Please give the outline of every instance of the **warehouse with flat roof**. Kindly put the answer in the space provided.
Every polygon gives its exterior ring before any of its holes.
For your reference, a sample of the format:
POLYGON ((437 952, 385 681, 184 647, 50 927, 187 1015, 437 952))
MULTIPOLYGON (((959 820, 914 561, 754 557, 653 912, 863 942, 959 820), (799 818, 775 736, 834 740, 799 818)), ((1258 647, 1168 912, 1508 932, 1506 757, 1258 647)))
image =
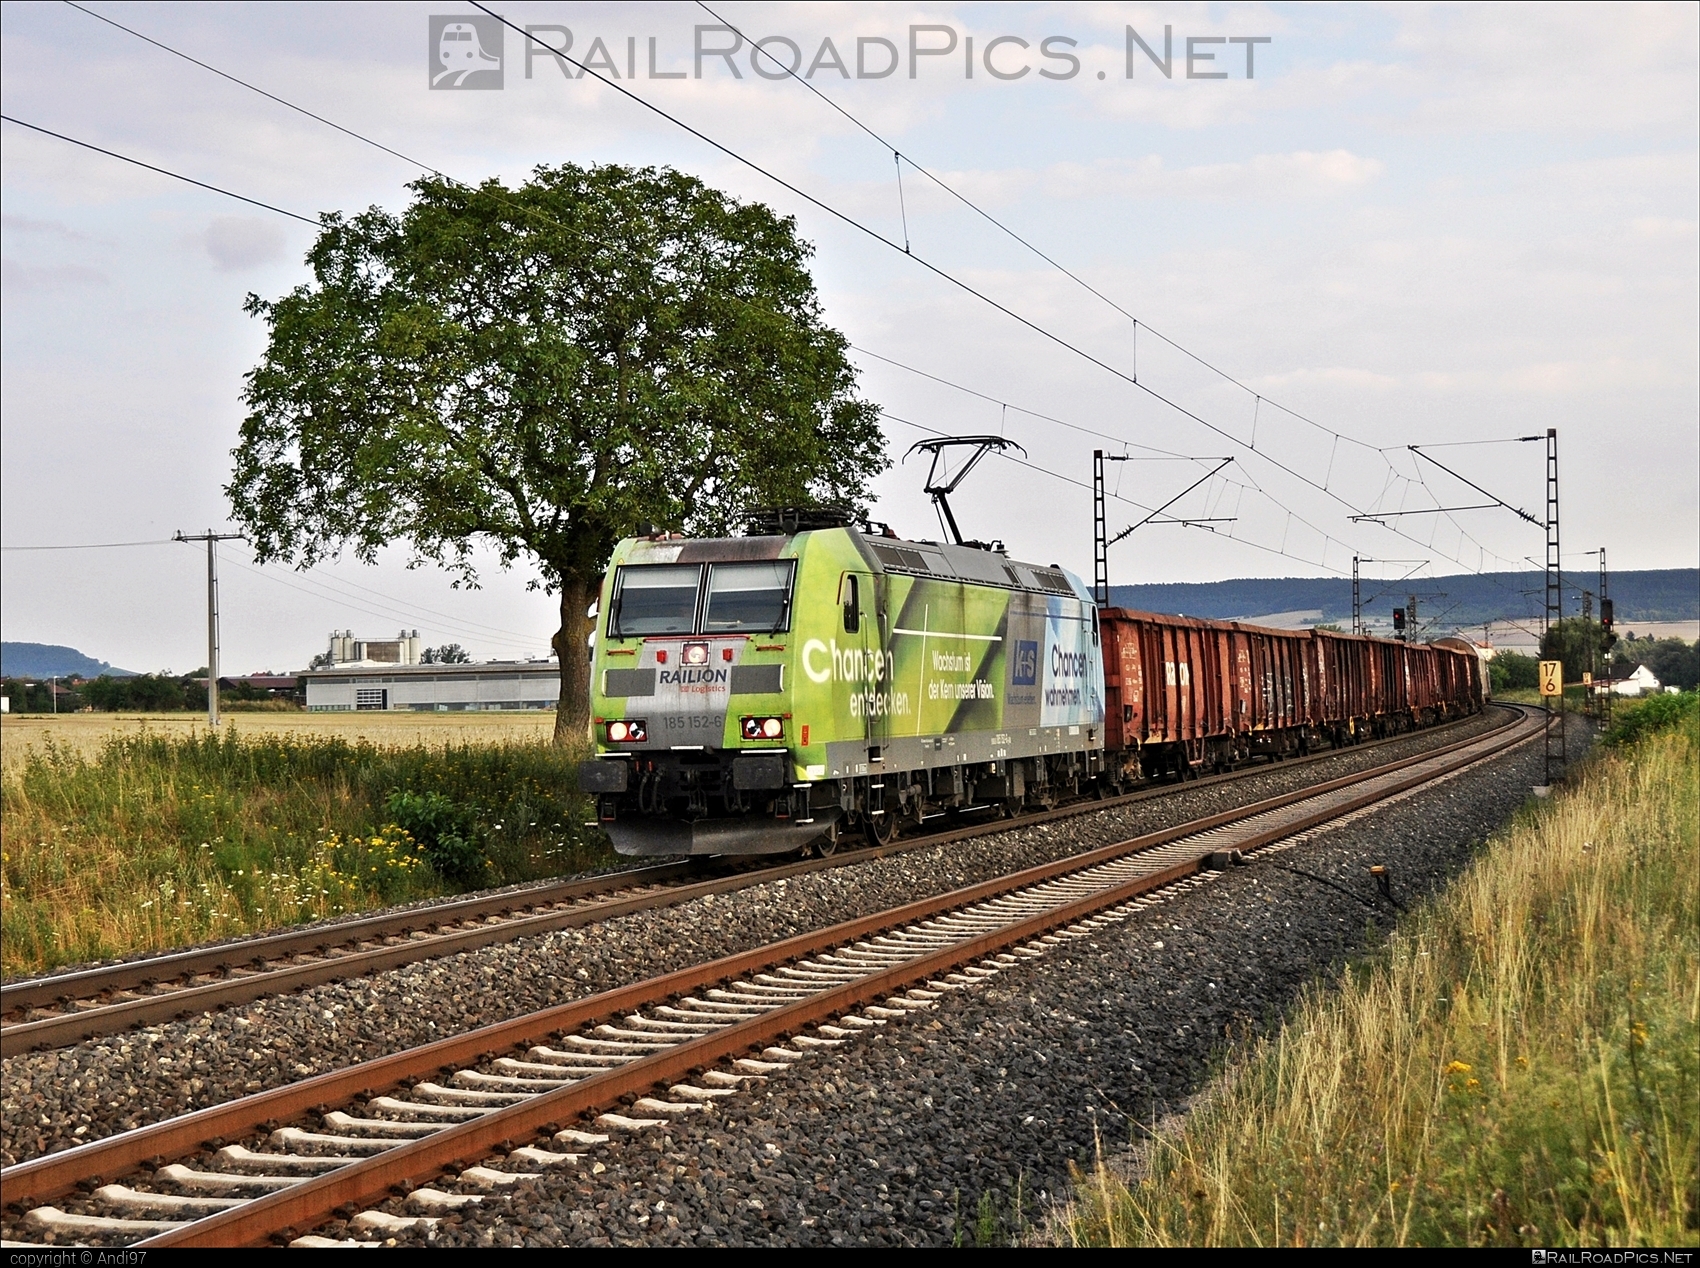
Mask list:
POLYGON ((552 659, 518 662, 492 662, 472 664, 390 664, 366 662, 305 671, 300 675, 308 711, 402 710, 452 712, 456 711, 555 710, 560 694, 559 666, 552 659))

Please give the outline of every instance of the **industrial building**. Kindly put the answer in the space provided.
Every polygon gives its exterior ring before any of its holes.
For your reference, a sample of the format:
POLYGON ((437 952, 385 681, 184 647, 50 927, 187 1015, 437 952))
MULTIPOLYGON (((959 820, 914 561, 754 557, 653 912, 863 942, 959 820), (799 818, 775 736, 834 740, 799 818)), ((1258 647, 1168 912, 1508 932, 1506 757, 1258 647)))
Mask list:
POLYGON ((403 629, 395 638, 376 640, 354 638, 352 630, 334 631, 330 634, 328 656, 331 665, 374 663, 413 665, 420 663, 421 654, 419 631, 403 629))
POLYGON ((420 711, 553 710, 560 695, 559 665, 550 659, 519 662, 491 662, 471 664, 355 663, 305 671, 300 675, 308 711, 399 710, 420 711))

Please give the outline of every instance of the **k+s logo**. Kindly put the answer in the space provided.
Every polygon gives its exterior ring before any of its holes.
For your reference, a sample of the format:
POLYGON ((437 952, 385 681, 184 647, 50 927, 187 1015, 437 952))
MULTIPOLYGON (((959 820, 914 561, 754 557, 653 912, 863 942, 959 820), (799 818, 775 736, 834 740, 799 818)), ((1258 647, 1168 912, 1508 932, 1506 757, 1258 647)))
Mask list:
POLYGON ((1038 642, 1017 639, 1012 664, 1011 684, 1018 686, 1036 686, 1039 660, 1038 642))

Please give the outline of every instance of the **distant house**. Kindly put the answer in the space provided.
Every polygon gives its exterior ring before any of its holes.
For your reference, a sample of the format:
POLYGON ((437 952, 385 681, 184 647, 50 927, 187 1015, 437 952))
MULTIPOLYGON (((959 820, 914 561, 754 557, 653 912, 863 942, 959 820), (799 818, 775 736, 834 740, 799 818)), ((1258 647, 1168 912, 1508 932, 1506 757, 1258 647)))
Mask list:
POLYGON ((1605 684, 1613 694, 1629 697, 1639 696, 1645 694, 1657 694, 1661 689, 1661 684, 1654 674, 1643 664, 1638 664, 1632 672, 1607 680, 1605 684))

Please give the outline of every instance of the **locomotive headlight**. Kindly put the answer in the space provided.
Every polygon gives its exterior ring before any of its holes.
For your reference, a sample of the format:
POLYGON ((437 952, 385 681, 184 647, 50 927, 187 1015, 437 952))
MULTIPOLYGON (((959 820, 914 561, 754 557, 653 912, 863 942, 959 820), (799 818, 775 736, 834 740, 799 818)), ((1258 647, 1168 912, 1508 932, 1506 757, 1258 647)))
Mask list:
POLYGON ((709 660, 709 647, 707 643, 685 643, 682 650, 683 664, 694 666, 706 665, 709 660))
POLYGON ((747 740, 776 740, 782 738, 784 731, 783 719, 779 717, 746 716, 741 719, 741 730, 743 738, 747 740))
POLYGON ((616 720, 606 723, 606 734, 609 741, 614 743, 631 742, 643 742, 647 737, 646 723, 641 720, 616 720))
POLYGON ((762 722, 762 732, 765 738, 777 738, 782 735, 783 727, 780 719, 770 717, 762 722))

